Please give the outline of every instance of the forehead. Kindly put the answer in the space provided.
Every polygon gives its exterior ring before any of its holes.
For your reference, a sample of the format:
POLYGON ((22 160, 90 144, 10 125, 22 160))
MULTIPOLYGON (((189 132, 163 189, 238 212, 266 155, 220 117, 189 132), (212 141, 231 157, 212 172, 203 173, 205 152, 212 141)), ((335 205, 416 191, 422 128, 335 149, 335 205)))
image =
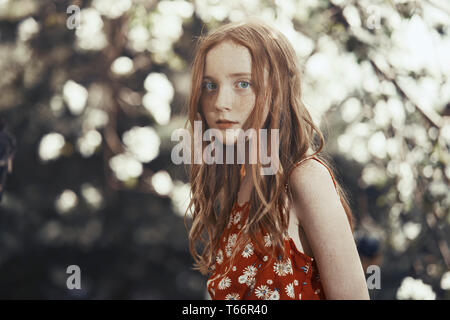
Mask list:
POLYGON ((229 74, 233 73, 246 72, 251 73, 251 67, 252 59, 249 50, 245 47, 230 41, 225 41, 210 49, 206 56, 205 67, 205 76, 219 75, 224 73, 229 74))

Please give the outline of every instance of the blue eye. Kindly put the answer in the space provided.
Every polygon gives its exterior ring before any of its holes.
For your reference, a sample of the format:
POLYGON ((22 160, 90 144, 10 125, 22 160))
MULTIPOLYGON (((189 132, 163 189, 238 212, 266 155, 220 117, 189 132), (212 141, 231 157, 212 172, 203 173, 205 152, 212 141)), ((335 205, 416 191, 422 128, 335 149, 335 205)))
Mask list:
POLYGON ((240 88, 245 89, 249 87, 250 85, 251 84, 247 81, 239 81, 239 83, 243 83, 244 85, 244 87, 240 87, 240 88))
POLYGON ((214 84, 211 82, 205 82, 203 85, 203 87, 207 89, 208 90, 214 90, 215 88, 215 84, 214 84))
MULTIPOLYGON (((217 89, 217 85, 215 83, 209 82, 204 82, 202 86, 204 88, 208 91, 211 91, 217 89)), ((246 81, 239 81, 238 84, 238 88, 241 89, 246 89, 251 85, 250 82, 246 81)))

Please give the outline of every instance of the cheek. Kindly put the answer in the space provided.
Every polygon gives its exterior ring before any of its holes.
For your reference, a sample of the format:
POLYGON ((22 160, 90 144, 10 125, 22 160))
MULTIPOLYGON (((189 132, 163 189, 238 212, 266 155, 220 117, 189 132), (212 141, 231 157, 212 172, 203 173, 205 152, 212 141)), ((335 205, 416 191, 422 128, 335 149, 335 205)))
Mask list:
POLYGON ((200 102, 200 109, 208 123, 209 123, 209 119, 211 118, 211 111, 209 107, 208 108, 208 103, 204 100, 206 99, 201 99, 200 102))
POLYGON ((204 114, 207 110, 207 104, 204 97, 201 97, 199 101, 200 107, 200 111, 201 109, 204 114))
POLYGON ((255 104, 255 96, 253 95, 248 95, 250 96, 243 97, 240 99, 239 100, 239 106, 240 112, 241 112, 246 115, 249 115, 253 109, 255 104))
POLYGON ((211 114, 215 112, 214 104, 211 98, 208 98, 206 97, 199 101, 201 101, 201 107, 205 115, 207 114, 211 114))

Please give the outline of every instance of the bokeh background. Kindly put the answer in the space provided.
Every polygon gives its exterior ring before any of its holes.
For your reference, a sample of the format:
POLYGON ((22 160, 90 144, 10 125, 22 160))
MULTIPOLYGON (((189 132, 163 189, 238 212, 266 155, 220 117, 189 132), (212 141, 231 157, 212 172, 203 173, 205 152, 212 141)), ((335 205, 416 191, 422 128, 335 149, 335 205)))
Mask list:
POLYGON ((197 36, 227 22, 240 20, 251 15, 272 22, 291 40, 303 68, 303 100, 327 137, 326 148, 337 167, 337 177, 348 189, 356 221, 355 236, 364 265, 379 265, 381 272, 381 289, 370 289, 371 299, 450 299, 450 293, 450 191, 450 2, 434 0, 292 0, 208 1, 94 0, 90 1, 0 0, 0 115, 4 121, 3 136, 16 136, 16 151, 12 156, 5 144, 12 139, 2 139, 2 166, 12 161, 0 205, 0 299, 205 299, 206 278, 192 268, 184 219, 189 193, 186 166, 173 164, 170 157, 175 142, 170 139, 172 131, 184 126, 191 62, 197 36), (81 290, 69 290, 66 286, 68 265, 78 265, 81 270, 81 290))

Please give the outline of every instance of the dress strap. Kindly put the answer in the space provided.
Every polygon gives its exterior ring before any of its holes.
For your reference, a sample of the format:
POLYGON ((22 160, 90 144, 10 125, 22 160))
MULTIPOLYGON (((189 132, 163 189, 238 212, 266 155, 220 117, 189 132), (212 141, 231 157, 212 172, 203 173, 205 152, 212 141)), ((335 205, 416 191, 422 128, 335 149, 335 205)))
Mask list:
POLYGON ((316 160, 326 167, 330 174, 334 185, 336 189, 337 185, 336 187, 336 182, 333 174, 329 167, 322 161, 319 159, 315 157, 312 158, 316 160))
POLYGON ((312 157, 307 157, 297 162, 292 168, 289 172, 287 177, 287 181, 285 187, 287 191, 288 186, 288 182, 293 170, 303 162, 309 159, 313 159, 319 162, 326 167, 330 174, 335 188, 337 188, 335 179, 332 172, 328 166, 322 161, 316 157, 314 156, 312 157))

